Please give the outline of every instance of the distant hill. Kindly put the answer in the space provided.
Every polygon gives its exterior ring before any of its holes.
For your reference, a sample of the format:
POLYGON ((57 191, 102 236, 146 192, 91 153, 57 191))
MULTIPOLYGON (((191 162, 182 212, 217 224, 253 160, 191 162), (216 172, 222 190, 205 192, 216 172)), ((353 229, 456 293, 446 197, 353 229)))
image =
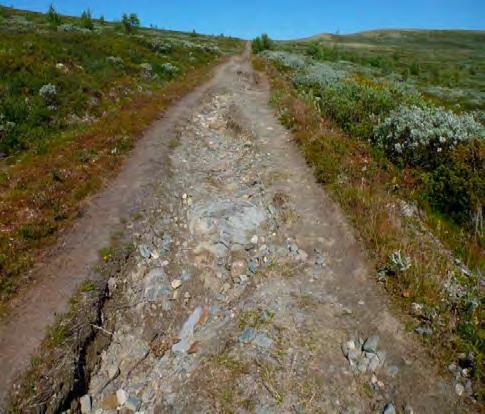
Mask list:
POLYGON ((477 30, 435 30, 413 29, 378 29, 373 30, 343 35, 324 33, 318 34, 307 38, 296 40, 297 41, 335 42, 352 47, 400 46, 439 47, 465 47, 469 49, 481 50, 485 50, 485 31, 477 30))

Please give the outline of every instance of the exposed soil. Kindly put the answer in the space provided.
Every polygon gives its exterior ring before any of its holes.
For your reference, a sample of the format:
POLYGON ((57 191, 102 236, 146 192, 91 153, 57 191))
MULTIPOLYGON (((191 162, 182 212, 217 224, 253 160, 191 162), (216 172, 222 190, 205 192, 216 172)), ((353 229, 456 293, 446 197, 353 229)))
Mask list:
POLYGON ((449 378, 441 377, 425 352, 389 310, 385 293, 376 285, 372 271, 343 216, 314 179, 290 136, 268 106, 269 92, 267 84, 252 71, 248 52, 221 66, 212 80, 175 106, 149 131, 118 178, 96 199, 50 263, 41 269, 44 276, 12 311, 8 324, 0 328, 0 361, 4 369, 0 389, 24 366, 56 312, 61 312, 76 283, 87 277, 100 249, 125 217, 135 213, 139 218, 128 225, 136 250, 136 259, 122 277, 110 279, 109 289, 119 306, 102 316, 110 331, 111 343, 101 356, 101 363, 91 374, 89 394, 82 399, 83 412, 110 413, 121 407, 125 412, 161 413, 238 412, 274 413, 307 412, 391 412, 391 405, 398 411, 438 413, 463 411, 449 378))

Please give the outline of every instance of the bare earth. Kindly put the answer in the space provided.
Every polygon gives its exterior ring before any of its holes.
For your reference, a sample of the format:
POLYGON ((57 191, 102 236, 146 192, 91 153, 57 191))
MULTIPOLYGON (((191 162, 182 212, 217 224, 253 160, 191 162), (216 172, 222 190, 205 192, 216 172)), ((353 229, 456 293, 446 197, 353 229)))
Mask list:
POLYGON ((92 404, 93 413, 109 413, 122 406, 126 412, 162 413, 254 412, 259 413, 363 413, 410 409, 417 413, 446 413, 463 411, 449 379, 440 376, 422 348, 388 309, 388 303, 340 211, 318 184, 286 131, 268 105, 269 93, 266 82, 253 72, 247 52, 220 67, 214 78, 171 109, 146 135, 117 179, 95 200, 48 265, 37 270, 45 276, 19 299, 8 320, 0 329, 1 391, 25 365, 55 313, 62 311, 76 284, 90 275, 88 269, 96 262, 98 250, 105 245, 124 217, 137 212, 143 217, 128 225, 138 252, 136 260, 109 283, 111 296, 119 303, 118 311, 104 316, 113 328, 111 345, 103 352, 101 364, 93 375, 82 407, 92 404))

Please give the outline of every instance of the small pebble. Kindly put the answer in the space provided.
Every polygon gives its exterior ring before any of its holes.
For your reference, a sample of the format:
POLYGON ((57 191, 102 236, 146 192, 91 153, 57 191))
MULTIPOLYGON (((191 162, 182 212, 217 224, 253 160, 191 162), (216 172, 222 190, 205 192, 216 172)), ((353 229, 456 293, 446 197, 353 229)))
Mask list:
POLYGON ((119 389, 116 391, 116 395, 118 403, 121 407, 127 401, 129 397, 128 393, 124 390, 123 389, 119 389))
POLYGON ((459 383, 458 382, 455 386, 455 391, 458 396, 462 396, 464 392, 465 389, 463 385, 459 383))
POLYGON ((408 404, 409 405, 406 405, 404 412, 406 414, 414 414, 414 411, 412 407, 408 404))
POLYGON ((171 284, 172 289, 176 290, 177 289, 182 285, 182 281, 180 279, 176 279, 172 281, 171 284))
POLYGON ((391 403, 387 404, 386 404, 385 408, 384 406, 383 414, 396 414, 396 411, 394 405, 391 403))
POLYGON ((92 409, 92 403, 90 395, 87 394, 80 398, 80 408, 81 414, 90 414, 92 409))

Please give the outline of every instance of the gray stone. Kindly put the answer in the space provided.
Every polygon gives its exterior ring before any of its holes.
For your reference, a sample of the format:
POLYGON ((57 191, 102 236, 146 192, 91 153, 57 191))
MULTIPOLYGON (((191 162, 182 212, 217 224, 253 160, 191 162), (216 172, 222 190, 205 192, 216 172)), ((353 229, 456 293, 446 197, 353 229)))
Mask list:
POLYGON ((398 373, 399 372, 399 368, 397 366, 393 365, 394 366, 390 366, 387 370, 388 375, 390 375, 392 377, 396 376, 398 373))
POLYGON ((249 328, 245 328, 243 332, 239 335, 238 340, 241 343, 246 344, 252 342, 256 335, 256 332, 254 328, 248 327, 249 328))
POLYGON ((258 332, 255 337, 253 341, 253 343, 259 347, 267 349, 271 348, 273 341, 266 333, 262 332, 258 332))
POLYGON ((244 283, 248 281, 248 279, 249 279, 247 275, 243 274, 242 273, 239 277, 240 283, 244 283))
POLYGON ((396 414, 396 411, 394 405, 391 403, 387 403, 383 410, 383 414, 396 414))
POLYGON ((159 252, 160 252, 160 256, 164 256, 167 255, 170 250, 170 249, 172 242, 172 237, 168 234, 164 234, 161 241, 161 246, 159 252))
POLYGON ((140 245, 139 248, 140 255, 145 258, 149 258, 151 257, 151 253, 149 249, 146 245, 140 245))
POLYGON ((345 342, 344 342, 341 347, 343 353, 345 357, 349 357, 348 356, 350 350, 355 350, 355 345, 354 341, 350 340, 345 342))
POLYGON ((249 243, 251 238, 254 233, 266 219, 265 213, 259 208, 248 201, 242 200, 227 200, 212 199, 194 204, 192 209, 188 213, 189 231, 201 241, 195 250, 208 250, 218 257, 223 256, 230 250, 243 250, 245 245, 249 243))
POLYGON ((237 277, 243 273, 246 269, 246 265, 244 261, 242 260, 236 260, 231 263, 230 268, 231 274, 233 277, 237 277))
POLYGON ((417 328, 416 327, 416 332, 421 335, 424 336, 430 336, 433 334, 433 330, 430 327, 426 326, 421 326, 417 328))
POLYGON ((116 392, 116 395, 118 403, 121 406, 128 400, 129 396, 129 395, 126 391, 122 389, 118 389, 116 392))
POLYGON ((149 272, 145 277, 143 281, 144 285, 144 296, 146 300, 151 301, 155 301, 164 295, 171 293, 171 289, 169 280, 162 267, 158 267, 149 271, 149 272))
POLYGON ((296 243, 288 241, 287 243, 287 247, 289 252, 295 254, 296 256, 299 252, 299 248, 296 244, 296 243))
POLYGON ((384 351, 379 351, 378 350, 377 355, 382 365, 385 362, 386 358, 386 352, 384 351))
POLYGON ((407 414, 414 414, 414 411, 412 407, 408 404, 407 404, 404 410, 404 413, 407 414))
POLYGON ((369 352, 376 353, 377 351, 378 346, 380 337, 376 335, 373 335, 367 339, 363 345, 363 350, 367 352, 369 352))
POLYGON ((254 258, 253 258, 249 261, 248 265, 248 269, 251 273, 255 274, 257 270, 258 264, 257 260, 254 258))
POLYGON ((369 359, 365 358, 366 357, 361 357, 358 361, 356 367, 356 372, 362 374, 366 372, 369 366, 369 359))
POLYGON ((352 365, 356 365, 358 362, 362 357, 362 352, 359 350, 355 348, 353 349, 349 349, 347 356, 348 359, 351 364, 352 365))
POLYGON ((193 339, 194 329, 198 322, 202 314, 202 309, 199 305, 192 313, 186 321, 183 326, 179 334, 180 341, 171 347, 173 352, 184 353, 188 351, 193 343, 193 339))
POLYGON ((458 396, 462 396, 465 390, 465 388, 461 383, 457 383, 455 386, 455 391, 458 396))
POLYGON ((80 398, 80 406, 81 414, 90 414, 92 410, 92 403, 91 396, 87 394, 80 398))
POLYGON ((318 266, 325 266, 326 263, 324 255, 318 254, 315 259, 315 264, 318 266))
POLYGON ((129 397, 124 406, 126 409, 134 412, 138 411, 141 406, 141 400, 135 397, 129 397))
POLYGON ((378 357, 378 356, 374 354, 369 358, 369 364, 368 368, 371 372, 375 372, 382 364, 382 363, 378 357))
POLYGON ((185 270, 183 270, 180 276, 180 278, 183 282, 187 282, 187 281, 191 280, 191 276, 190 273, 185 270))
POLYGON ((410 310, 411 315, 416 316, 422 316, 423 314, 423 305, 418 303, 412 303, 411 306, 411 312, 410 310))

